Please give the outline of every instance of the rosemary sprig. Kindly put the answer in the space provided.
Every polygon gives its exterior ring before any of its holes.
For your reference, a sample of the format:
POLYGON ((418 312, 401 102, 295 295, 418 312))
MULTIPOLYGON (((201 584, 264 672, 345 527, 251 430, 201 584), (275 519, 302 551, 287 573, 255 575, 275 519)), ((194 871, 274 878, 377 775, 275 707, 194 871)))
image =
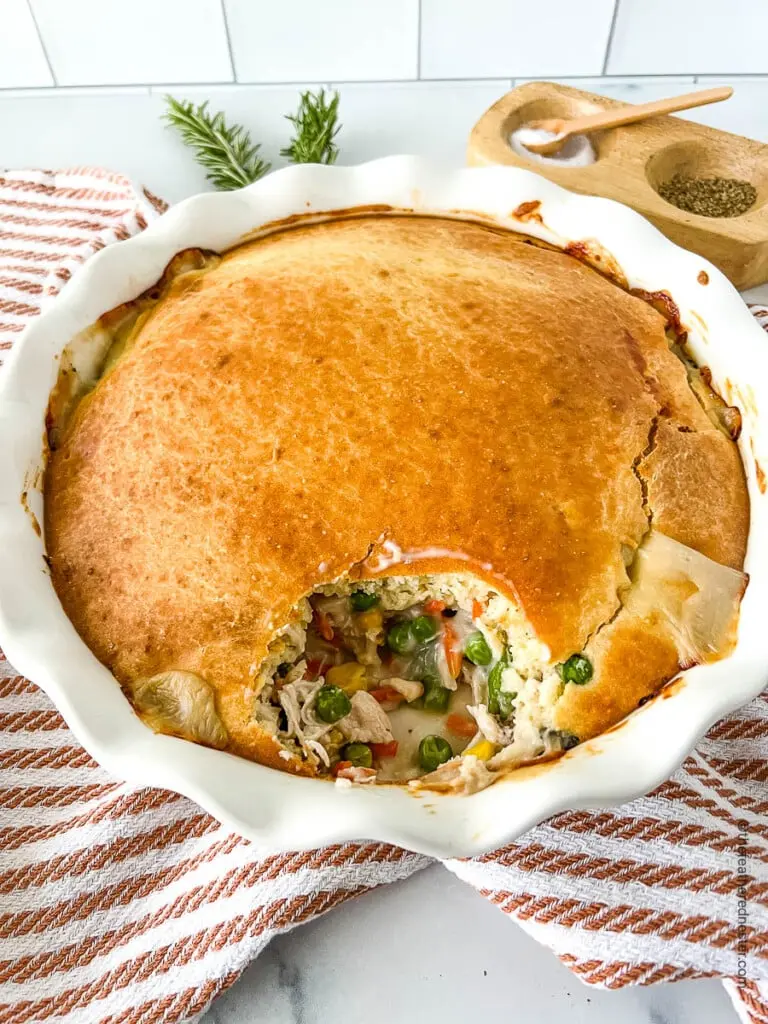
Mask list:
POLYGON ((317 94, 310 91, 302 93, 296 114, 285 116, 293 124, 295 131, 289 146, 281 150, 281 155, 287 157, 294 163, 313 163, 332 164, 336 161, 339 151, 334 140, 341 126, 338 121, 339 93, 334 91, 327 100, 324 89, 320 89, 317 94))
POLYGON ((263 176, 270 168, 270 164, 258 156, 260 145, 252 143, 249 133, 240 125, 227 125, 221 112, 214 114, 208 113, 208 101, 196 107, 190 102, 179 101, 168 95, 166 99, 167 109, 164 118, 169 125, 178 130, 184 143, 195 150, 197 160, 208 171, 207 178, 218 190, 232 190, 248 185, 263 176))

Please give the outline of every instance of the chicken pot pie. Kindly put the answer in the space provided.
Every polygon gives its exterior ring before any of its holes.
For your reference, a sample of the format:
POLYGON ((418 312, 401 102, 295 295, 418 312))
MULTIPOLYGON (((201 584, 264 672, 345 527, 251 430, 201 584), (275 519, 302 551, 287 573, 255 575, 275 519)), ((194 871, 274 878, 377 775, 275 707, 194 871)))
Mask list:
POLYGON ((137 712, 151 728, 296 773, 338 778, 343 784, 396 781, 452 792, 475 792, 515 766, 557 755, 618 722, 686 666, 727 656, 735 641, 749 510, 743 470, 734 440, 739 414, 723 404, 654 306, 569 255, 494 227, 452 219, 378 215, 293 227, 217 255, 190 251, 177 257, 156 289, 102 320, 111 344, 94 386, 78 391, 64 375, 51 401, 44 529, 52 578, 65 611, 88 646, 116 677, 137 712))

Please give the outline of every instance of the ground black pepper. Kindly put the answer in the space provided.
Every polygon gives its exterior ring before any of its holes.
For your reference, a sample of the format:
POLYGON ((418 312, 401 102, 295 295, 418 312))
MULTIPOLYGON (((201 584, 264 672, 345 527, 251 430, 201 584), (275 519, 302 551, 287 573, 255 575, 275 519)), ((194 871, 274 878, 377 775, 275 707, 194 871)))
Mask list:
POLYGON ((733 217, 744 213, 754 205, 757 197, 756 189, 748 182, 735 179, 718 177, 706 178, 698 178, 678 174, 659 186, 658 191, 663 199, 682 210, 704 216, 715 217, 733 217))

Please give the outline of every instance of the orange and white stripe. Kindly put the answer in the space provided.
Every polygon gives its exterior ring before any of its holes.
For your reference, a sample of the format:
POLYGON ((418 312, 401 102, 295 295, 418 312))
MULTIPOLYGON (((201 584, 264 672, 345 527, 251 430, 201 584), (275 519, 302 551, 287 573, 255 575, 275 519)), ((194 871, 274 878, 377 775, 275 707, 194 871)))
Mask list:
MULTIPOLYGON (((409 876, 427 864, 427 859, 381 844, 346 844, 309 852, 265 857, 181 796, 158 791, 139 791, 108 776, 80 747, 45 694, 12 670, 0 653, 0 1024, 156 1024, 194 1019, 279 932, 299 924, 372 887, 409 876)), ((584 983, 610 988, 720 975, 745 1023, 768 1024, 768 701, 764 696, 713 728, 678 773, 651 795, 615 810, 561 813, 502 850, 476 859, 450 861, 445 865, 556 953, 584 983), (746 898, 747 920, 740 930, 736 906, 746 898), (738 857, 746 855, 746 873, 739 875, 738 857)), ((92 252, 143 229, 165 205, 118 174, 80 167, 66 172, 28 171, 0 175, 0 350, 18 343, 25 325, 92 252)), ((759 317, 768 326, 768 308, 759 317)))

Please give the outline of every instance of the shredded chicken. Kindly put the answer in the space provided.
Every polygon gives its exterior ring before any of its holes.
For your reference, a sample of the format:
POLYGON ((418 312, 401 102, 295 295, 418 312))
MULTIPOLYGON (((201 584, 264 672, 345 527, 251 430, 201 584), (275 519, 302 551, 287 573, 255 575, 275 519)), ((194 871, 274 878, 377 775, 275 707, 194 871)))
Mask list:
POLYGON ((477 722, 479 730, 487 740, 499 746, 505 746, 511 743, 514 737, 514 725, 503 726, 495 716, 491 715, 484 703, 476 706, 468 706, 467 709, 477 722))
POLYGON ((388 716, 373 696, 365 691, 358 691, 351 696, 351 710, 349 714, 338 722, 338 727, 349 742, 380 743, 391 742, 393 738, 388 716))
POLYGON ((254 707, 254 715, 256 722, 273 736, 277 734, 279 727, 279 722, 280 708, 270 702, 274 687, 272 683, 268 683, 263 692, 263 699, 256 701, 254 707))
POLYGON ((359 662, 367 667, 380 667, 381 661, 378 652, 379 648, 374 635, 367 633, 364 637, 350 638, 351 643, 359 662))
POLYGON ((307 660, 301 659, 287 673, 284 680, 285 684, 290 684, 301 680, 304 676, 307 668, 307 660))
POLYGON ((422 696, 424 692, 424 687, 422 683, 410 680, 403 679, 396 677, 391 677, 386 680, 386 685, 404 696, 407 702, 411 702, 422 696))
POLYGON ((317 741, 329 732, 332 726, 317 719, 314 710, 315 695, 323 685, 323 679, 312 682, 301 679, 294 682, 284 683, 279 692, 279 701, 286 715, 288 726, 284 734, 285 739, 294 739, 306 753, 308 761, 315 766, 321 759, 326 766, 330 763, 325 747, 317 741), (318 748, 323 748, 321 754, 318 748))
POLYGON ((473 665, 469 665, 465 662, 462 668, 461 680, 471 686, 472 695, 472 703, 476 705, 486 703, 488 686, 487 679, 487 674, 481 667, 473 665))
POLYGON ((308 748, 317 754, 319 760, 323 762, 326 767, 330 767, 330 757, 324 745, 316 740, 308 740, 305 741, 308 748))
POLYGON ((470 795, 488 787, 495 777, 486 767, 485 763, 472 755, 451 759, 434 771, 423 777, 409 782, 409 786, 415 789, 426 788, 441 792, 450 792, 455 794, 470 795))
POLYGON ((329 617, 333 622, 335 628, 345 630, 349 628, 352 622, 352 618, 348 598, 342 596, 334 595, 315 598, 314 602, 318 610, 329 617))

